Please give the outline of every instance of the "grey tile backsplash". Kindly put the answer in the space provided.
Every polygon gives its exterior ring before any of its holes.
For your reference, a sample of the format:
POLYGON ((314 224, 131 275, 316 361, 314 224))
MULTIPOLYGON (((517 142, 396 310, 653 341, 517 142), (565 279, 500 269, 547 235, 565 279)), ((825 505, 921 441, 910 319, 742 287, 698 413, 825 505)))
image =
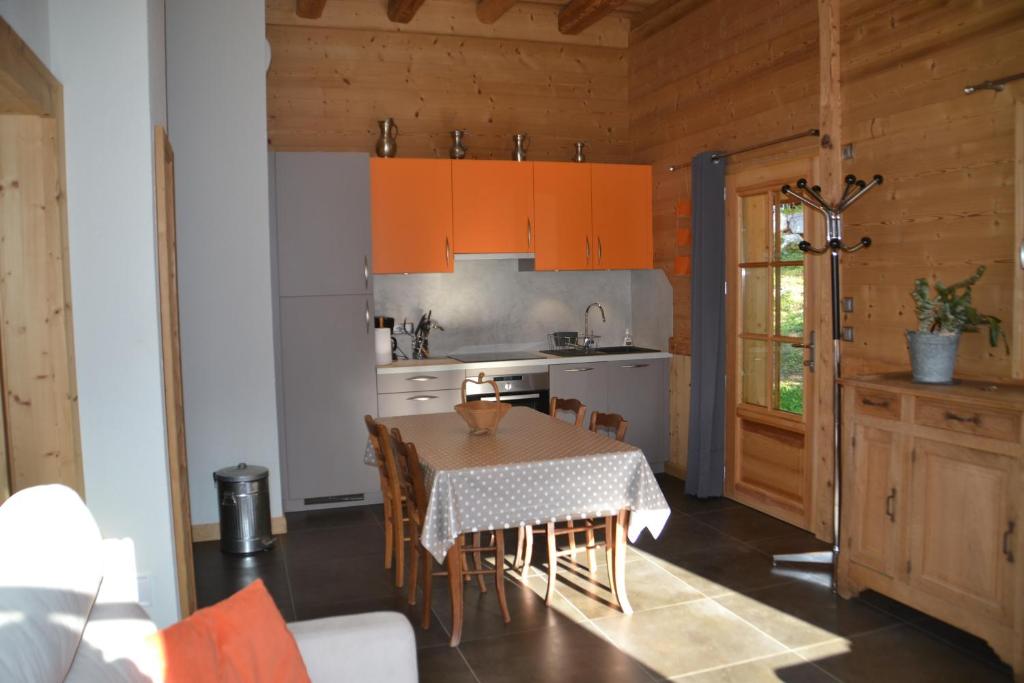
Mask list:
MULTIPOLYGON (((671 332, 672 302, 671 287, 662 271, 597 271, 519 272, 515 259, 495 260, 456 260, 454 273, 375 276, 374 289, 376 314, 414 322, 427 310, 433 310, 433 316, 446 330, 431 333, 431 352, 435 356, 482 347, 504 346, 521 349, 547 349, 547 333, 558 330, 582 330, 584 309, 596 300, 604 305, 608 321, 602 323, 598 310, 592 311, 591 322, 603 345, 620 345, 627 327, 631 328, 635 344, 665 349, 671 332)), ((402 348, 408 352, 408 341, 401 339, 402 348)))

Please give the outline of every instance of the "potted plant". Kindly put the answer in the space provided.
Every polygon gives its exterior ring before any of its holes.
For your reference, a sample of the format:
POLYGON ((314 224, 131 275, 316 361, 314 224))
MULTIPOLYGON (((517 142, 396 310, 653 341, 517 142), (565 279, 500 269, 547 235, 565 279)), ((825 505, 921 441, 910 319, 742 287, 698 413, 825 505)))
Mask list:
POLYGON ((913 381, 923 383, 947 384, 952 382, 957 350, 961 332, 976 332, 982 326, 988 326, 990 344, 994 347, 1001 338, 1008 352, 1008 345, 998 317, 979 313, 973 306, 971 301, 972 287, 982 276, 987 268, 981 265, 971 277, 947 286, 936 279, 932 287, 925 278, 916 279, 911 293, 919 323, 918 331, 907 331, 913 381))

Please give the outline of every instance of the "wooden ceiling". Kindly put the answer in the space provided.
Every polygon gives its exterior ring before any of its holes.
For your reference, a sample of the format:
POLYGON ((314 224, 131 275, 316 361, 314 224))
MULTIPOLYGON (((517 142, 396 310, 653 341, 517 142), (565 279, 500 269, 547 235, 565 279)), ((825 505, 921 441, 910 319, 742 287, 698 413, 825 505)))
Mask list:
MULTIPOLYGON (((524 2, 518 0, 476 0, 476 15, 481 24, 494 24, 515 5, 559 6, 557 20, 559 33, 567 36, 578 35, 605 17, 613 14, 629 19, 634 30, 673 7, 695 4, 693 0, 531 0, 524 2)), ((385 0, 387 4, 387 17, 391 22, 405 24, 411 21, 427 0, 385 0)), ((314 20, 322 16, 327 0, 295 0, 295 13, 300 18, 314 20)))

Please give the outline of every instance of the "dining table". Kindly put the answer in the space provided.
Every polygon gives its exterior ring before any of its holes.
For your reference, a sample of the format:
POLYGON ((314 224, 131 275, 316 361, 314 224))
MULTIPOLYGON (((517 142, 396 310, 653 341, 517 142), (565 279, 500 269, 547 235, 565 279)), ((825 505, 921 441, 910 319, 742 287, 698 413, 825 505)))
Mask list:
MULTIPOLYGON (((378 418, 389 430, 398 429, 403 440, 416 445, 429 498, 419 542, 439 563, 447 564, 452 602, 452 647, 460 642, 462 626, 462 563, 456 552, 447 552, 463 534, 512 529, 611 516, 615 521, 611 540, 612 590, 624 614, 632 612, 625 587, 625 559, 627 538, 634 543, 645 528, 655 537, 661 533, 671 510, 641 449, 526 407, 511 407, 494 432, 484 435, 474 434, 456 412, 378 418)), ((365 463, 376 466, 376 454, 368 445, 365 463)))

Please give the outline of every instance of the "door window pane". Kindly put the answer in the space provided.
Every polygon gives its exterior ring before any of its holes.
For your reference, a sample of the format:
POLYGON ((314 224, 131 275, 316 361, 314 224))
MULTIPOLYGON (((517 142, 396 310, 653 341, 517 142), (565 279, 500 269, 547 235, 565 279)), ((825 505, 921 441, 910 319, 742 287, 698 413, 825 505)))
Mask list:
POLYGON ((769 334, 770 330, 771 318, 769 304, 769 269, 765 267, 754 267, 741 269, 742 307, 742 332, 750 334, 769 334))
POLYGON ((768 343, 763 341, 745 339, 740 341, 742 349, 742 383, 741 400, 746 403, 765 407, 769 407, 769 384, 767 380, 769 373, 768 343))
POLYGON ((774 268, 775 294, 777 322, 776 327, 778 336, 802 337, 804 330, 804 271, 802 266, 783 266, 774 268))
POLYGON ((777 247, 775 251, 778 260, 787 261, 799 261, 804 259, 804 252, 799 250, 798 245, 804 238, 804 213, 803 206, 797 203, 779 203, 776 224, 778 232, 776 241, 777 247))
POLYGON ((741 232, 740 239, 741 243, 740 262, 765 262, 769 260, 772 231, 771 223, 770 197, 767 193, 742 197, 741 202, 741 232))
POLYGON ((775 343, 775 350, 776 367, 775 390, 776 408, 781 411, 798 414, 803 414, 804 404, 803 366, 804 356, 804 350, 792 347, 790 343, 775 343))

